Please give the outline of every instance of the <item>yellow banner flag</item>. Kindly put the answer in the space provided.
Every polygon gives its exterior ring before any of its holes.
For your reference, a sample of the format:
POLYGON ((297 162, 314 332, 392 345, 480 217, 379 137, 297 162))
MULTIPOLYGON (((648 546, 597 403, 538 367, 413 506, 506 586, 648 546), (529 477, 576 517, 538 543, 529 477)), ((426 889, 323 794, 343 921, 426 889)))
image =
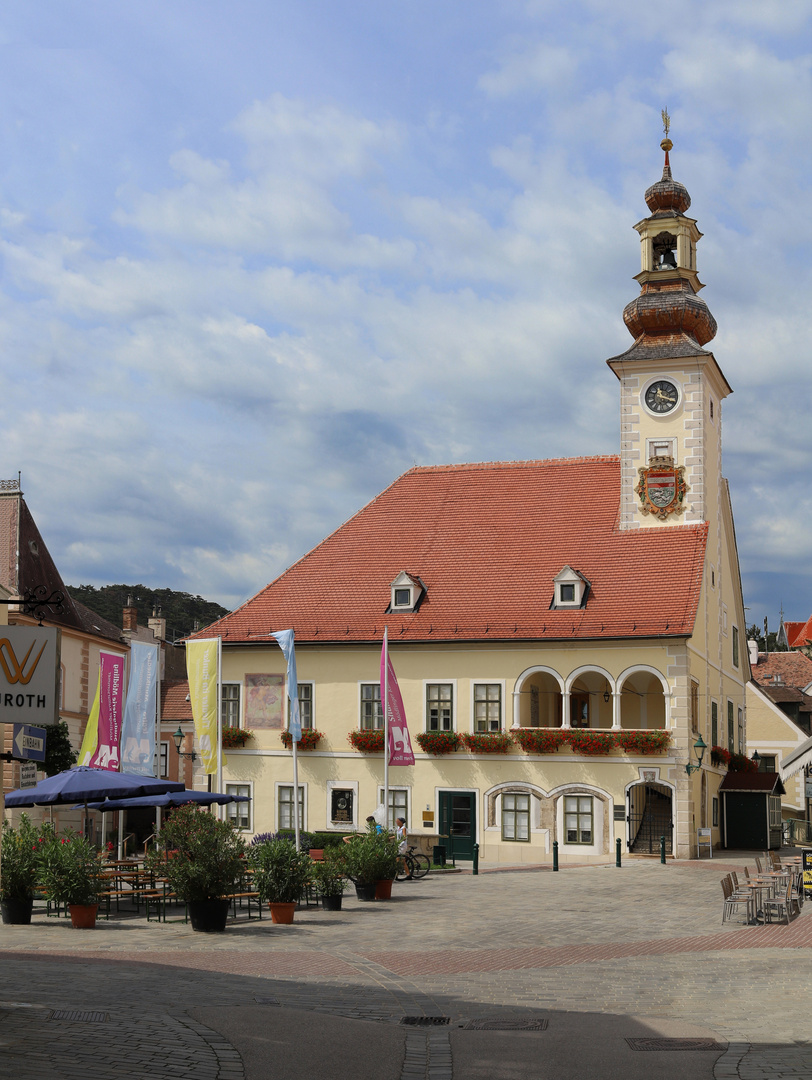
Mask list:
POLYGON ((78 759, 78 765, 88 765, 96 752, 98 744, 98 729, 100 706, 101 667, 99 668, 99 675, 94 700, 89 715, 78 759))
POLYGON ((186 647, 187 672, 189 683, 190 700, 196 733, 206 774, 215 774, 217 769, 218 708, 217 691, 217 678, 219 638, 187 642, 186 647))

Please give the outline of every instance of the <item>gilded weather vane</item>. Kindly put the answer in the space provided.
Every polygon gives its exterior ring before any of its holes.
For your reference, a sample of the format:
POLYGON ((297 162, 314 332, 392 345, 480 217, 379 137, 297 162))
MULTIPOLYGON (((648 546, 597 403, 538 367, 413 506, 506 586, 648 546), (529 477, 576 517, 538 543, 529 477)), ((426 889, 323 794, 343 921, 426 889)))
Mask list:
POLYGON ((663 123, 664 135, 668 138, 670 130, 671 120, 666 107, 666 109, 661 110, 661 115, 663 123))

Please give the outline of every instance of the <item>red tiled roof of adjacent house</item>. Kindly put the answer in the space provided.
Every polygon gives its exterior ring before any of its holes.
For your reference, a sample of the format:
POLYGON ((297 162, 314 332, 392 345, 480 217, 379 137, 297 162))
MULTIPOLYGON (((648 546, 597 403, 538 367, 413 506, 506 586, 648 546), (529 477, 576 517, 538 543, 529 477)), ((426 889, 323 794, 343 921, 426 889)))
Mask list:
POLYGON ((758 663, 750 666, 753 680, 765 688, 772 688, 780 685, 802 689, 812 683, 812 659, 800 652, 786 652, 764 653, 759 652, 758 663), (776 675, 780 681, 776 683, 776 675))
POLYGON ((226 643, 267 640, 269 631, 293 627, 298 643, 380 641, 387 623, 391 641, 532 640, 689 635, 693 629, 702 578, 707 529, 706 524, 656 527, 626 531, 618 530, 620 466, 618 457, 585 458, 422 467, 409 470, 331 535, 248 602, 195 636, 222 636, 226 643), (550 610, 554 578, 567 563, 591 582, 584 609, 550 610), (427 589, 417 612, 385 615, 391 598, 390 583, 405 567, 413 578, 420 577, 427 589))
POLYGON ((789 647, 797 649, 812 644, 812 617, 805 622, 785 622, 784 626, 789 647))
POLYGON ((190 701, 186 700, 189 694, 188 680, 178 680, 176 681, 164 681, 161 685, 161 717, 162 723, 189 721, 193 719, 190 701))

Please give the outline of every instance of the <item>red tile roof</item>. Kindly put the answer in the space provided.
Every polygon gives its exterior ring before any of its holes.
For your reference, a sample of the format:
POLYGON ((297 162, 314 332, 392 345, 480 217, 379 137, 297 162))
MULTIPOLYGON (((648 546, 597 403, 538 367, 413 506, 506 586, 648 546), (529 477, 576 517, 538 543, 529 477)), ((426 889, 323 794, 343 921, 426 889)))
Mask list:
POLYGON ((781 685, 803 689, 812 682, 812 659, 800 652, 780 652, 767 654, 759 652, 758 663, 750 666, 753 680, 763 687, 781 685), (776 684, 775 676, 780 676, 780 683, 776 684))
POLYGON ((789 648, 801 648, 812 643, 812 617, 805 622, 785 622, 784 626, 788 642, 789 648))
POLYGON ((620 469, 618 457, 586 458, 423 467, 410 469, 357 514, 243 606, 194 636, 222 636, 225 642, 265 641, 270 631, 293 627, 298 643, 380 641, 386 622, 391 640, 416 641, 559 639, 689 635, 694 625, 702 577, 707 530, 706 524, 656 527, 621 532, 618 528, 620 469), (554 577, 568 563, 592 583, 585 609, 550 611, 554 577), (390 600, 390 583, 403 568, 426 584, 426 593, 417 613, 384 615, 390 600))
POLYGON ((189 721, 193 719, 190 701, 186 700, 189 694, 188 680, 178 680, 176 681, 164 681, 161 685, 161 717, 162 723, 170 723, 176 721, 189 721))

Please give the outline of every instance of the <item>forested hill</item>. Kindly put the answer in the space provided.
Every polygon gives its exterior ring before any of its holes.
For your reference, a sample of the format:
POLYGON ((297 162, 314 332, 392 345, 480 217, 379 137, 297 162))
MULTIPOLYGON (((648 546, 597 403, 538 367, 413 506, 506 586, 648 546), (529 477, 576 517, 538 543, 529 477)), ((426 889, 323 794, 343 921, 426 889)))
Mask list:
POLYGON ((138 612, 138 623, 145 627, 154 610, 167 621, 167 640, 174 641, 191 633, 197 624, 200 629, 228 613, 228 609, 201 597, 168 589, 152 589, 140 584, 133 585, 115 584, 97 589, 90 585, 66 586, 69 594, 94 612, 122 628, 123 610, 130 596, 138 612))

